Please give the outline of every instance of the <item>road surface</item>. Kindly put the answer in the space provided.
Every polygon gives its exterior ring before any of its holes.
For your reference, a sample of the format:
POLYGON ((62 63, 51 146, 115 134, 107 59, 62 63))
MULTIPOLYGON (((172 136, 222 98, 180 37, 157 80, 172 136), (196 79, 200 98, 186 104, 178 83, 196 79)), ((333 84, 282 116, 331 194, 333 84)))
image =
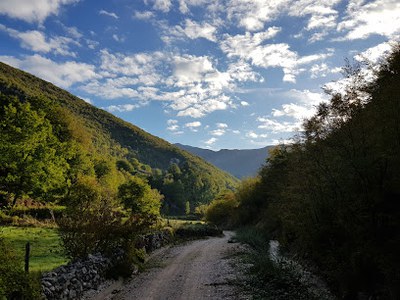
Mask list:
POLYGON ((202 240, 191 241, 182 245, 161 249, 152 256, 149 262, 151 266, 148 270, 135 276, 129 281, 100 294, 92 298, 98 300, 111 299, 115 300, 132 299, 161 299, 165 300, 169 299, 173 300, 204 299, 247 299, 241 295, 234 283, 236 276, 234 266, 235 261, 234 255, 242 249, 239 243, 227 243, 233 233, 231 232, 224 232, 224 237, 214 237, 202 240))

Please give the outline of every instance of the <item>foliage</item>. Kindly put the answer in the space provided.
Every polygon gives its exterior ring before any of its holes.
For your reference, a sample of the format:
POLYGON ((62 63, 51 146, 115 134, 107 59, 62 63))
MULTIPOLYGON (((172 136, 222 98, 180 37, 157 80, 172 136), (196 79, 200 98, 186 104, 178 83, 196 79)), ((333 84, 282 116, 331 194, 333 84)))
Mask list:
POLYGON ((175 231, 175 235, 181 238, 189 239, 192 238, 198 238, 210 236, 218 236, 222 235, 222 230, 219 229, 215 226, 198 222, 195 223, 186 223, 178 227, 175 231))
POLYGON ((41 293, 40 280, 36 273, 25 273, 23 269, 23 260, 17 257, 15 253, 12 250, 9 244, 2 238, 0 238, 0 299, 41 299, 41 293))
MULTIPOLYGON (((316 114, 304 123, 304 134, 297 143, 289 146, 279 146, 272 152, 267 164, 259 171, 260 182, 244 194, 252 195, 252 189, 262 198, 250 201, 252 209, 253 219, 240 215, 242 223, 256 226, 279 240, 283 246, 297 253, 317 266, 324 277, 339 297, 354 299, 360 294, 368 298, 398 299, 400 292, 400 263, 398 254, 400 250, 400 212, 398 200, 400 196, 400 121, 400 103, 397 98, 400 93, 400 46, 394 46, 392 57, 375 72, 376 78, 373 83, 365 81, 359 67, 344 67, 349 84, 341 95, 327 90, 331 95, 331 101, 320 105, 316 114)), ((239 209, 245 209, 248 197, 239 197, 239 209)))
POLYGON ((226 192, 215 199, 211 202, 207 209, 205 217, 206 220, 211 223, 219 226, 223 226, 227 227, 231 226, 234 222, 231 217, 233 216, 236 209, 238 205, 238 203, 233 192, 226 192))
POLYGON ((89 254, 98 252, 109 254, 121 245, 122 234, 124 230, 121 217, 115 210, 115 200, 109 192, 103 191, 97 182, 90 178, 80 178, 78 182, 71 187, 68 201, 71 205, 68 208, 64 217, 58 221, 60 234, 68 256, 72 258, 85 257, 89 254))
POLYGON ((31 195, 38 198, 47 196, 48 194, 61 188, 65 181, 65 171, 67 167, 66 159, 58 153, 63 151, 63 146, 54 134, 52 126, 46 116, 45 112, 41 110, 34 110, 29 102, 21 102, 17 97, 0 95, 1 106, 0 107, 0 139, 2 142, 0 145, 0 151, 2 154, 0 157, 0 189, 9 193, 15 195, 15 200, 24 195, 31 195))
POLYGON ((141 218, 151 219, 155 221, 156 219, 160 217, 160 211, 161 201, 163 197, 157 190, 153 189, 142 179, 138 177, 132 177, 129 181, 123 184, 119 187, 118 196, 126 208, 130 210, 131 214, 141 218))

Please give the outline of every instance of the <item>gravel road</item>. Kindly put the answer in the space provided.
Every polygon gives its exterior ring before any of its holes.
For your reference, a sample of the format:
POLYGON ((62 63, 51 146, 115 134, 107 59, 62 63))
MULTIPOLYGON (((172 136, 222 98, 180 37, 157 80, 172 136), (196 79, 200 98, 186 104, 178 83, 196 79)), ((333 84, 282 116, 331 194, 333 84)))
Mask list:
POLYGON ((176 300, 183 299, 247 299, 243 295, 242 297, 232 281, 237 277, 233 265, 235 263, 234 254, 241 250, 241 245, 236 243, 227 243, 233 233, 231 232, 224 232, 224 237, 214 237, 202 240, 193 241, 182 245, 162 249, 152 255, 149 263, 151 267, 146 271, 140 274, 135 276, 129 281, 116 287, 112 292, 108 288, 108 295, 99 294, 91 299, 111 299, 115 300, 130 299, 161 299, 165 300, 170 299, 176 300))

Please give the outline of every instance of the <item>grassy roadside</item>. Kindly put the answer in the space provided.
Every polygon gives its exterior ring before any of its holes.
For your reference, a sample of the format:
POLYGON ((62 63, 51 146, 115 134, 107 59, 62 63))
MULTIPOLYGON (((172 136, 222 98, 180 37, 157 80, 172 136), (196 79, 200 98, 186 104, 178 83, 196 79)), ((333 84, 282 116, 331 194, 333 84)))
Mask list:
POLYGON ((252 295, 252 299, 294 300, 312 300, 333 299, 330 294, 324 295, 322 291, 317 291, 313 285, 304 280, 301 273, 297 269, 297 265, 289 260, 278 258, 273 260, 269 254, 269 239, 261 232, 254 228, 242 228, 236 231, 235 239, 240 242, 249 245, 251 250, 241 255, 240 259, 243 266, 245 266, 243 271, 245 276, 239 280, 244 293, 252 295))

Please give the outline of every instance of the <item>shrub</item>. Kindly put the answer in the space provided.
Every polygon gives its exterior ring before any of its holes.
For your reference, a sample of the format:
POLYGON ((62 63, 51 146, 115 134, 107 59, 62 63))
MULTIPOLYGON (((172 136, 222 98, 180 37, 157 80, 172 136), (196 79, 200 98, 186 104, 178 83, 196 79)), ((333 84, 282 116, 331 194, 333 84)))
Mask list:
POLYGON ((222 230, 219 229, 215 226, 205 224, 198 222, 199 223, 189 224, 185 224, 175 230, 175 235, 181 238, 195 238, 211 236, 218 236, 223 234, 222 230))
POLYGON ((103 191, 95 180, 88 178, 81 180, 71 188, 69 199, 72 204, 66 211, 65 216, 58 221, 61 238, 65 247, 67 254, 72 258, 84 257, 89 254, 98 252, 103 253, 112 253, 112 250, 121 245, 121 240, 125 229, 122 224, 121 214, 116 213, 115 206, 115 200, 111 194, 103 191))
POLYGON ((206 214, 206 220, 211 223, 215 225, 227 227, 232 226, 235 222, 234 217, 238 203, 235 196, 232 192, 228 192, 213 200, 210 204, 207 209, 206 214))

